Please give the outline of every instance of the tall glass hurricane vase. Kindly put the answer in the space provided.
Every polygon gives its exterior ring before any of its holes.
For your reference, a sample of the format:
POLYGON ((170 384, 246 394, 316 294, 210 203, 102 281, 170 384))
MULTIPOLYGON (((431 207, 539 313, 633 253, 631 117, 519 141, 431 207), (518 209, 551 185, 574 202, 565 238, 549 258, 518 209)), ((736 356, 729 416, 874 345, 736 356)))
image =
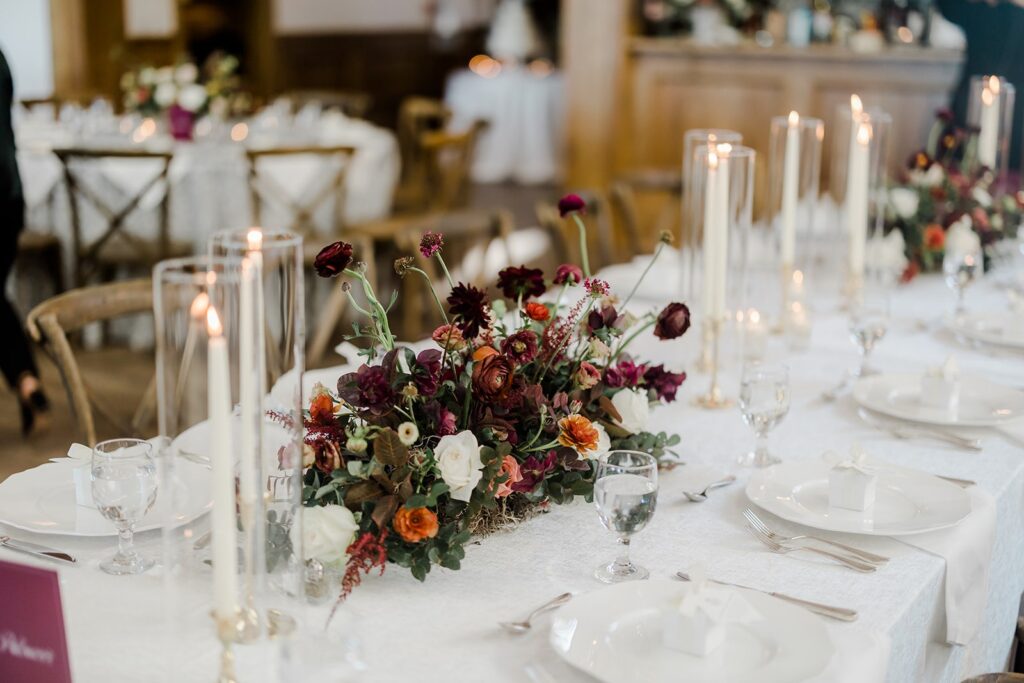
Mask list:
POLYGON ((968 108, 968 124, 978 131, 974 152, 974 160, 977 167, 985 167, 995 174, 995 194, 1003 194, 1009 189, 1007 173, 1012 132, 1015 98, 1015 87, 1004 78, 993 75, 974 75, 970 81, 968 108))

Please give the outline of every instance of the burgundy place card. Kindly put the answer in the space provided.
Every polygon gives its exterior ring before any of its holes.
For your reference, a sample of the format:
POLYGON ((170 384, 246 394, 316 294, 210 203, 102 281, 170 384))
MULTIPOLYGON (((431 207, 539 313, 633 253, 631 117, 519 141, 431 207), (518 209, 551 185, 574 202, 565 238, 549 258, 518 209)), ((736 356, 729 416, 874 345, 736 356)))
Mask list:
POLYGON ((0 652, 0 681, 11 683, 71 683, 71 677, 57 571, 3 561, 0 561, 0 652))

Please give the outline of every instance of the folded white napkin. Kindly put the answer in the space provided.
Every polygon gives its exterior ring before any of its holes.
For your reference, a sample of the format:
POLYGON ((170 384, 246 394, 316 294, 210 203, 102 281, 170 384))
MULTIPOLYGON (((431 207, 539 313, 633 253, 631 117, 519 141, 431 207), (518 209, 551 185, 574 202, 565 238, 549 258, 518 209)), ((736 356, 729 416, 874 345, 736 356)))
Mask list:
POLYGON ((954 644, 966 644, 974 638, 980 626, 988 594, 989 576, 995 532, 995 500, 991 495, 977 487, 970 487, 971 513, 957 525, 948 529, 897 538, 905 543, 939 556, 946 560, 945 594, 947 631, 947 642, 954 644))

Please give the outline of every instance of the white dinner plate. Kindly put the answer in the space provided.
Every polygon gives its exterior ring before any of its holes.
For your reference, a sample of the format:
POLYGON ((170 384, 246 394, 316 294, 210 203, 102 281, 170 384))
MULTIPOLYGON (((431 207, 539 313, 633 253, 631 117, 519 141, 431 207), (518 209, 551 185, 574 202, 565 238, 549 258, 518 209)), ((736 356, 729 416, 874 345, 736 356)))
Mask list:
POLYGON ((828 474, 833 464, 820 460, 781 463, 755 472, 748 482, 745 493, 753 503, 781 518, 809 527, 823 530, 871 535, 894 536, 922 533, 956 525, 971 512, 970 496, 963 488, 927 473, 880 463, 872 463, 878 474, 875 505, 867 512, 830 508, 828 474))
POLYGON ((990 313, 967 314, 953 318, 948 322, 952 330, 966 338, 988 344, 1024 349, 1024 322, 1019 315, 1015 315, 1011 313, 990 313))
POLYGON ((973 427, 992 427, 1024 416, 1024 393, 977 377, 963 377, 960 382, 960 395, 956 411, 952 412, 940 407, 929 406, 922 403, 920 390, 921 374, 906 373, 869 376, 858 380, 854 387, 853 394, 856 401, 865 408, 900 419, 937 425, 973 427))
POLYGON ((755 680, 759 683, 796 683, 821 673, 833 657, 835 649, 822 620, 803 609, 758 592, 734 588, 759 612, 763 619, 727 627, 725 642, 702 659, 667 647, 662 643, 663 617, 681 599, 686 583, 665 580, 649 580, 616 584, 578 596, 555 613, 550 635, 551 645, 568 663, 606 683, 645 681, 685 681, 695 683, 730 683, 755 680))
MULTIPOLYGON (((90 537, 116 536, 116 530, 112 522, 104 518, 96 508, 77 506, 72 471, 81 463, 65 461, 47 463, 26 471, 12 475, 0 484, 0 523, 34 533, 90 537)), ((212 508, 212 498, 209 479, 210 470, 204 466, 182 461, 178 470, 182 488, 179 492, 180 511, 172 514, 169 495, 158 489, 155 505, 136 527, 136 533, 160 528, 168 523, 186 524, 212 508)))

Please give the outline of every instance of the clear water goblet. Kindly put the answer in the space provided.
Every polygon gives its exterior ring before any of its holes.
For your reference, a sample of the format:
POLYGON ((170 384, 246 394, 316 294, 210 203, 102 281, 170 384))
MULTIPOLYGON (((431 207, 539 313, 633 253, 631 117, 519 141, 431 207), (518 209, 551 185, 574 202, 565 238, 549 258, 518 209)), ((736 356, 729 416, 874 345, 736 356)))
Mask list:
POLYGON ((124 438, 100 442, 93 449, 91 469, 92 491, 93 500, 100 513, 114 524, 118 533, 118 551, 113 557, 101 562, 100 567, 106 573, 117 575, 140 574, 153 566, 154 562, 139 555, 133 546, 134 528, 154 505, 157 494, 157 471, 151 444, 144 440, 124 438))
POLYGON ((596 567, 594 577, 606 584, 648 578, 648 570, 633 563, 629 557, 630 537, 644 528, 653 516, 656 506, 658 486, 658 473, 657 460, 649 454, 636 451, 621 450, 609 452, 599 460, 595 477, 594 494, 595 505, 602 525, 617 534, 617 540, 621 547, 621 553, 613 562, 596 567))
POLYGON ((956 294, 956 304, 954 315, 958 319, 966 313, 965 299, 965 288, 977 279, 983 266, 983 256, 979 250, 967 249, 950 249, 945 252, 943 260, 943 272, 946 284, 956 294))
POLYGON ((865 286, 851 302, 849 324, 849 330, 852 339, 860 351, 861 360, 858 370, 854 373, 854 377, 864 377, 873 373, 869 363, 871 353, 887 332, 890 313, 889 293, 884 286, 865 286))
POLYGON ((739 399, 739 406, 744 422, 755 431, 756 443, 754 450, 739 457, 739 464, 743 466, 764 467, 780 462, 768 449, 768 433, 783 420, 788 413, 790 405, 790 384, 788 368, 782 364, 752 363, 745 366, 742 371, 739 399))

